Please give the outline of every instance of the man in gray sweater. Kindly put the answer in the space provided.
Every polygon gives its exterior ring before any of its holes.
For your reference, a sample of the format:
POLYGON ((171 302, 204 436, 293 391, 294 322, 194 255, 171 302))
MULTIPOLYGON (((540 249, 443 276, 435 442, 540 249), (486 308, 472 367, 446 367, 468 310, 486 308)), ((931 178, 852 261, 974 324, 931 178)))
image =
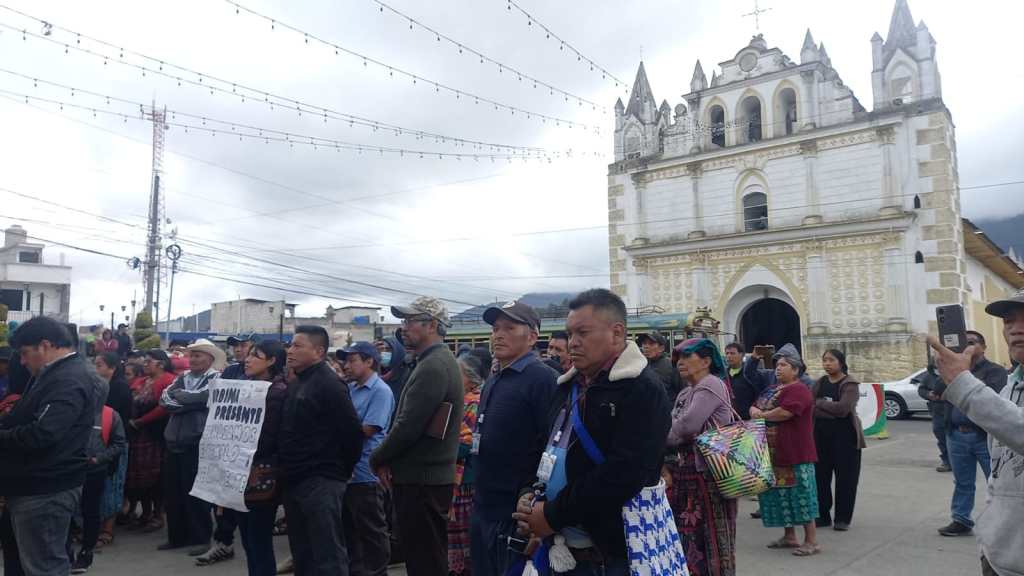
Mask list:
POLYGON ((991 462, 991 477, 988 484, 987 505, 977 521, 975 531, 979 540, 983 575, 1024 576, 1024 531, 1019 529, 1024 517, 1024 433, 1024 352, 1024 288, 1008 298, 993 302, 987 306, 986 313, 1003 319, 1003 333, 1011 357, 1017 366, 1008 376, 1007 384, 998 394, 970 372, 974 351, 971 345, 961 354, 946 349, 934 336, 929 336, 929 343, 936 353, 936 365, 944 381, 950 382, 943 397, 988 433, 991 462))

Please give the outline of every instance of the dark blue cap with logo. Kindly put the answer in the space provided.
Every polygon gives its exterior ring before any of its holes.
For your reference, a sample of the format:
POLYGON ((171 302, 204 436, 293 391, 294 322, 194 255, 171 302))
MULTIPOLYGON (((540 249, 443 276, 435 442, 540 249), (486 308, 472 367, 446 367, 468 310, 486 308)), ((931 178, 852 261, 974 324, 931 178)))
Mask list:
POLYGON ((350 346, 337 350, 336 356, 339 360, 343 360, 348 354, 357 353, 373 358, 379 365, 380 361, 380 355, 375 345, 369 342, 362 341, 354 343, 350 346))

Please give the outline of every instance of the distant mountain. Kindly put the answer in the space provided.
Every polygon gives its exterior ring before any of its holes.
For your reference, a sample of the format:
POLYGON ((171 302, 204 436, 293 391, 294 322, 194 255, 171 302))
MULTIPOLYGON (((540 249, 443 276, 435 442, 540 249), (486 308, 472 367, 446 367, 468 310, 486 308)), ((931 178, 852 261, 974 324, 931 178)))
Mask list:
MULTIPOLYGON (((575 296, 575 293, 565 292, 537 292, 524 294, 516 300, 529 305, 543 315, 545 310, 554 311, 561 307, 565 307, 571 298, 575 296)), ((474 306, 452 316, 454 321, 479 321, 483 313, 489 306, 502 305, 506 302, 502 301, 474 306)))
POLYGON ((1009 252, 1011 246, 1019 258, 1024 258, 1024 213, 1010 218, 995 220, 979 220, 974 223, 1005 252, 1009 252))

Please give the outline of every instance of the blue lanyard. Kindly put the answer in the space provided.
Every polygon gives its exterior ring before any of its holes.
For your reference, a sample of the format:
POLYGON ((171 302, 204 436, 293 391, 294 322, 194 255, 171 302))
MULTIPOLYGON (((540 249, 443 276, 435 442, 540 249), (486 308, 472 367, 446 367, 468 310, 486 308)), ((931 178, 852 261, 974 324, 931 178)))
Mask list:
POLYGON ((579 415, 577 400, 577 385, 574 381, 571 392, 571 415, 573 428, 584 450, 593 463, 597 465, 602 465, 605 461, 605 457, 585 427, 582 420, 579 415))

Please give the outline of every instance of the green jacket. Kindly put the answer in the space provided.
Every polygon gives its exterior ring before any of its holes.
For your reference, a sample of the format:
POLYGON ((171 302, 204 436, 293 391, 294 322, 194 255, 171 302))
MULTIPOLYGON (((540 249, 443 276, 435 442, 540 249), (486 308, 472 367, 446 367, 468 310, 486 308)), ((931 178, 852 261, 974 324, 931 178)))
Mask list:
POLYGON ((453 354, 444 344, 437 344, 428 348, 418 355, 416 365, 402 391, 394 421, 387 436, 370 457, 371 466, 388 465, 391 469, 393 484, 443 485, 455 483, 455 467, 459 446, 459 432, 464 410, 463 402, 464 394, 460 370, 453 354), (450 402, 453 407, 443 441, 426 435, 427 428, 442 402, 450 402))

